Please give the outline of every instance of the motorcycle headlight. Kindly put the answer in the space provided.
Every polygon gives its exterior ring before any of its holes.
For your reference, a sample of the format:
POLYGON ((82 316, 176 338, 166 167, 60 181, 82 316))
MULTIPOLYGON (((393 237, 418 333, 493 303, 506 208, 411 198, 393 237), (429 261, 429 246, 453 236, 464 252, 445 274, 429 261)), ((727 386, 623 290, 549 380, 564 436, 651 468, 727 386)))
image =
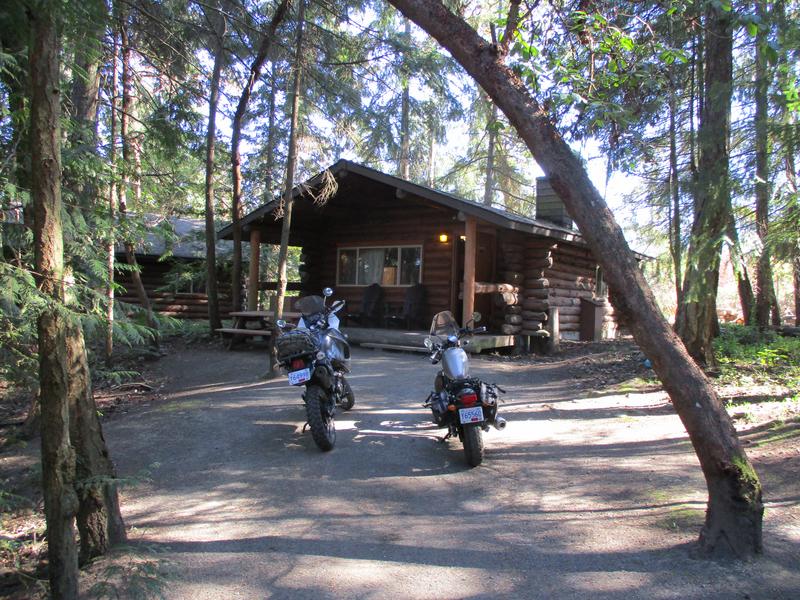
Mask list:
POLYGON ((427 349, 431 350, 433 347, 433 341, 430 337, 426 337, 424 340, 424 344, 427 349))

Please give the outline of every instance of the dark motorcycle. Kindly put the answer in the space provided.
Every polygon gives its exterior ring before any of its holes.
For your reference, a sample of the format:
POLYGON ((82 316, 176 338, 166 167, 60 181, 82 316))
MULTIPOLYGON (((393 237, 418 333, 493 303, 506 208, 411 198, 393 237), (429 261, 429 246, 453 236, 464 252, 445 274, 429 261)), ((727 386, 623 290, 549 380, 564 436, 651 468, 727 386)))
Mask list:
POLYGON ((462 346, 469 343, 468 337, 486 331, 486 327, 472 328, 468 326, 480 320, 480 314, 476 312, 464 328, 460 328, 452 313, 445 311, 434 315, 429 336, 425 340, 426 347, 433 352, 430 357, 432 364, 442 363, 442 368, 435 378, 434 388, 424 405, 432 410, 434 423, 441 428, 447 428, 448 432, 442 441, 457 435, 462 442, 467 462, 471 466, 478 466, 483 461, 484 449, 482 431, 488 431, 490 424, 500 431, 506 427, 506 420, 497 415, 498 392, 505 393, 500 387, 469 376, 469 358, 462 346))
POLYGON ((323 451, 330 451, 335 443, 336 435, 334 417, 336 405, 350 411, 355 401, 353 392, 344 375, 349 372, 350 347, 346 338, 339 330, 339 320, 336 314, 346 305, 342 299, 327 307, 326 298, 333 294, 332 288, 324 288, 323 296, 307 296, 297 301, 295 307, 302 315, 295 327, 280 319, 277 324, 282 333, 276 340, 277 357, 279 364, 285 368, 291 385, 307 387, 302 397, 306 407, 307 423, 315 443, 323 451))

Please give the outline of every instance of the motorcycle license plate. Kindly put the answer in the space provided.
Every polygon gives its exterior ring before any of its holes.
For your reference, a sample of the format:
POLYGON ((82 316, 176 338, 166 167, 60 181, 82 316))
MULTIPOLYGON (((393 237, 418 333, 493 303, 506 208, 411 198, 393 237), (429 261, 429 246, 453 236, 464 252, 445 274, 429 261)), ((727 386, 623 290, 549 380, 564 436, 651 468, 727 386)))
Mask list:
POLYGON ((304 383, 310 380, 311 376, 310 368, 307 368, 296 371, 290 372, 289 371, 288 376, 289 383, 292 385, 299 385, 304 383))
POLYGON ((484 421, 483 410, 479 405, 478 407, 465 408, 459 409, 459 415, 460 423, 463 424, 475 423, 484 421))

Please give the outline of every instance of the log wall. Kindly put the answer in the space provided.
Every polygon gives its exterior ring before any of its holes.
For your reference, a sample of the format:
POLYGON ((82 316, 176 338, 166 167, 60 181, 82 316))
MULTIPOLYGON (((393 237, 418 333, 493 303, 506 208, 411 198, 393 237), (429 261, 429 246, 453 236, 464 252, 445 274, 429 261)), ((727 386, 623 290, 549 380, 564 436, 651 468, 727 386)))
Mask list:
MULTIPOLYGON (((454 214, 431 207, 416 207, 412 210, 399 206, 395 208, 386 208, 370 215, 369 221, 353 218, 344 220, 333 214, 329 226, 314 242, 303 246, 301 276, 303 283, 302 295, 319 294, 323 287, 333 287, 335 299, 345 299, 349 312, 358 312, 361 308, 365 286, 336 285, 337 261, 338 248, 381 246, 422 246, 422 283, 425 287, 427 300, 417 327, 427 328, 436 312, 453 309, 453 271, 454 245, 464 230, 464 224, 454 219, 454 214), (447 233, 448 240, 445 244, 438 240, 441 233, 447 233)), ((400 314, 408 287, 383 286, 384 298, 390 313, 400 314)))
MULTIPOLYGON (((208 319, 208 299, 206 294, 201 291, 195 292, 175 292, 163 289, 167 286, 167 275, 174 264, 170 261, 159 261, 137 256, 142 280, 154 311, 165 316, 188 319, 208 319)), ((116 293, 115 300, 138 306, 139 302, 129 271, 125 270, 116 272, 114 281, 125 289, 116 293)), ((225 292, 230 286, 225 286, 225 282, 220 280, 220 313, 224 319, 232 309, 230 294, 225 292)), ((125 263, 124 257, 117 257, 118 261, 125 263)))

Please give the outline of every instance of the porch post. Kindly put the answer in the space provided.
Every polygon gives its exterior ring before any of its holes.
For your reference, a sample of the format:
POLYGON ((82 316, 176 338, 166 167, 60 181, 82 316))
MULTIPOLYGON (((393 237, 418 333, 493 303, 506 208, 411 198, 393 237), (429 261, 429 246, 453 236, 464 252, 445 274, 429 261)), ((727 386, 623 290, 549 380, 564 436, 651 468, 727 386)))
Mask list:
POLYGON ((475 277, 477 242, 477 219, 473 216, 467 215, 465 221, 465 238, 464 272, 463 291, 462 318, 462 325, 470 319, 474 310, 475 277))
POLYGON ((250 258, 247 297, 247 310, 257 310, 258 306, 260 269, 260 229, 254 227, 250 232, 250 258))

